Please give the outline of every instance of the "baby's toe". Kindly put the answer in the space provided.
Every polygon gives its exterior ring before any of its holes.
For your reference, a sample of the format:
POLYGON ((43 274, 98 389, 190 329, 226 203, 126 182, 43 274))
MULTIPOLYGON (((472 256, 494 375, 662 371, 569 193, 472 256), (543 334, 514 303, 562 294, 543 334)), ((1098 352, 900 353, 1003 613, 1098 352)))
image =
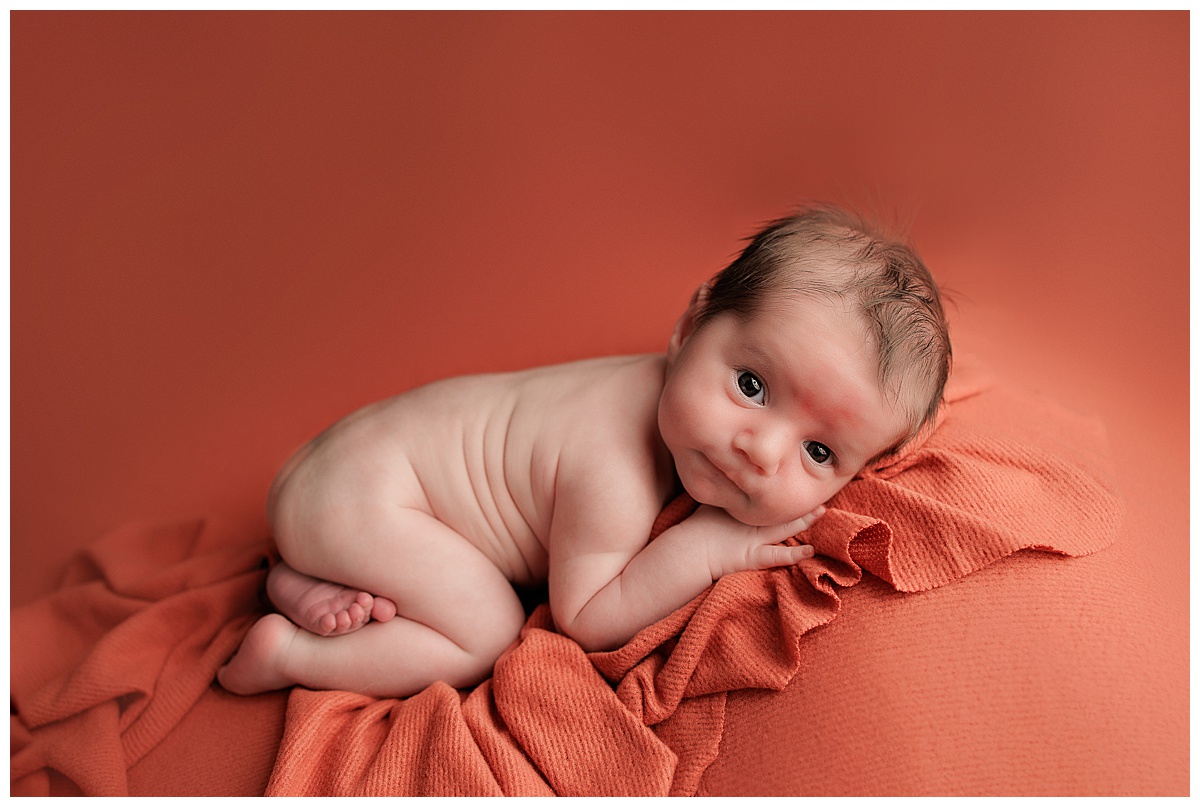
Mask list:
POLYGON ((385 622, 396 616, 397 610, 395 603, 386 597, 382 597, 376 596, 374 600, 371 612, 372 618, 381 622, 385 622))

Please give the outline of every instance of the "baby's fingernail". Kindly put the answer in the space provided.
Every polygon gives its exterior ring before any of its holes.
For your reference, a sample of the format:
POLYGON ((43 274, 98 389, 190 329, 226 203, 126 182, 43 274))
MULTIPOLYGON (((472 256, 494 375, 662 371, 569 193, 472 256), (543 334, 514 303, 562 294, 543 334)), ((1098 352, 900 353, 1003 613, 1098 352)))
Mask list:
POLYGON ((808 559, 814 557, 815 553, 814 548, 810 545, 802 545, 800 548, 800 554, 803 559, 808 559))
POLYGON ((825 505, 820 505, 813 511, 816 516, 822 516, 826 511, 825 505))

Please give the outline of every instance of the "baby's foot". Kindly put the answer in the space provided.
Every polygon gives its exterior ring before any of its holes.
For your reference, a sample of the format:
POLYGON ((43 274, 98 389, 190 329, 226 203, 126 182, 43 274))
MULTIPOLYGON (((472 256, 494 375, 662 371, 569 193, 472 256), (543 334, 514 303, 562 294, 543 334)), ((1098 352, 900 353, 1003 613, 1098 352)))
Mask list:
POLYGON ((260 619, 252 626, 233 658, 217 672, 218 681, 226 690, 241 695, 250 695, 288 687, 296 682, 283 672, 283 657, 299 629, 280 614, 268 614, 260 619))
POLYGON ((321 636, 341 635, 359 629, 373 617, 379 621, 387 621, 396 615, 395 603, 386 598, 373 596, 369 593, 308 576, 297 571, 283 562, 271 569, 267 579, 267 592, 272 603, 297 626, 321 636))

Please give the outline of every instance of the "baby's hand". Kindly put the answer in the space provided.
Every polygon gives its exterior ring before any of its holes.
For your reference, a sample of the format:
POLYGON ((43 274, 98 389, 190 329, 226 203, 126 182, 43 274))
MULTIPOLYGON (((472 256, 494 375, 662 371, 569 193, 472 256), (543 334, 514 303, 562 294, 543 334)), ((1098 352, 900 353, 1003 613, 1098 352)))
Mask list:
POLYGON ((808 514, 781 525, 765 527, 754 527, 739 522, 720 508, 702 505, 685 522, 702 542, 707 552, 709 570, 714 581, 729 573, 748 570, 761 570, 795 564, 814 555, 811 545, 790 546, 780 545, 780 541, 810 528, 825 512, 824 506, 819 506, 808 514))

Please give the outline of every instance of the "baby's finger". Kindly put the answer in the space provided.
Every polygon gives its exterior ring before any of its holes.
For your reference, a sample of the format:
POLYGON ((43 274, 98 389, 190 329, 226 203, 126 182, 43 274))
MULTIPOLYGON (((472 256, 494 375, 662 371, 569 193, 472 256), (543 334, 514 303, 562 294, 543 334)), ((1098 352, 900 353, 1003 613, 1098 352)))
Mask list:
POLYGON ((771 530, 772 536, 779 536, 774 540, 781 540, 796 535, 809 529, 825 512, 825 508, 822 504, 812 511, 794 520, 771 530))
POLYGON ((812 558, 816 552, 811 545, 790 546, 773 544, 757 547, 752 556, 753 565, 760 570, 784 566, 794 565, 804 560, 812 558))

